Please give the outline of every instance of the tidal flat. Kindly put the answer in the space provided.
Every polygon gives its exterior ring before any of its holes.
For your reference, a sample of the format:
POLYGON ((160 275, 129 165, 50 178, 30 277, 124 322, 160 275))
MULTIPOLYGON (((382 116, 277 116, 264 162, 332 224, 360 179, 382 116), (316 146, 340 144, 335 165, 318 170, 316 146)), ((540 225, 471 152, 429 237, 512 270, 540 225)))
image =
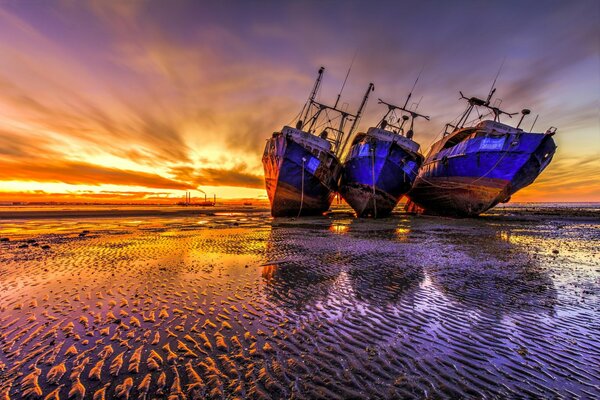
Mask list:
POLYGON ((43 214, 0 215, 0 398, 5 399, 36 398, 150 399, 293 398, 303 399, 394 398, 598 398, 600 394, 600 218, 597 206, 567 207, 548 205, 504 207, 476 219, 453 219, 410 215, 399 212, 380 220, 356 219, 344 206, 321 218, 273 219, 263 207, 170 213, 81 213, 84 217, 45 210, 43 214))

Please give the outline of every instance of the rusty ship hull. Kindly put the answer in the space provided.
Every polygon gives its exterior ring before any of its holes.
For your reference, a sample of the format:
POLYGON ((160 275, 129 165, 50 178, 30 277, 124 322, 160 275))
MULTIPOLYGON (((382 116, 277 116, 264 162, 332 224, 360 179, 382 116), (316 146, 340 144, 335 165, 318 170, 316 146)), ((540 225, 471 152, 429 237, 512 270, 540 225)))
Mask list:
POLYGON ((314 148, 307 148, 304 144, 296 142, 293 138, 280 133, 267 140, 265 151, 262 161, 264 169, 266 189, 271 205, 271 214, 275 217, 293 217, 300 216, 321 215, 328 210, 334 198, 341 170, 340 162, 332 153, 325 151, 319 151, 314 148))
POLYGON ((513 128, 502 135, 493 136, 472 134, 472 137, 453 146, 447 147, 429 156, 421 168, 412 188, 407 195, 410 200, 406 207, 408 211, 431 214, 465 217, 479 215, 500 203, 509 201, 511 196, 519 190, 531 184, 549 164, 556 150, 556 146, 550 134, 528 133, 513 128))

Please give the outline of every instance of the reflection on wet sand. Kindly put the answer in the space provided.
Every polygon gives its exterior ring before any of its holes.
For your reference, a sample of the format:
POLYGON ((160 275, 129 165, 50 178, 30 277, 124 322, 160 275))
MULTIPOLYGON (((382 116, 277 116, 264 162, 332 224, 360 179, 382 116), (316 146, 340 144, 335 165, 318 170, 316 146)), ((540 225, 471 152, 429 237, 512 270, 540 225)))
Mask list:
POLYGON ((353 291, 357 299, 382 306, 388 303, 397 303, 401 298, 411 291, 417 289, 424 278, 423 268, 407 262, 403 257, 378 256, 366 256, 362 261, 360 258, 356 260, 354 266, 350 268, 348 273, 350 277, 353 291))
POLYGON ((450 244, 448 248, 455 256, 451 265, 444 263, 430 265, 427 269, 434 285, 452 299, 480 311, 500 315, 512 312, 532 312, 552 314, 557 298, 557 293, 554 284, 547 271, 540 268, 539 261, 528 257, 526 249, 505 240, 493 231, 488 231, 484 225, 477 232, 445 233, 442 240, 450 244), (461 262, 462 253, 470 255, 461 262), (476 264, 472 265, 473 260, 476 264))
POLYGON ((561 230, 554 229, 557 222, 524 222, 498 219, 454 220, 398 215, 378 221, 349 219, 347 214, 302 219, 269 219, 267 215, 226 213, 214 216, 88 220, 62 225, 54 220, 17 222, 0 232, 10 240, 0 242, 0 393, 3 398, 208 398, 371 398, 594 397, 600 379, 593 366, 600 364, 598 263, 586 255, 595 245, 588 227, 561 219, 561 230))
POLYGON ((316 266, 314 262, 303 262, 285 261, 274 264, 268 264, 262 267, 262 276, 266 285, 265 292, 269 302, 284 307, 290 307, 299 311, 307 308, 311 308, 317 302, 327 297, 329 290, 337 276, 333 271, 328 271, 316 266))
MULTIPOLYGON (((313 226, 310 232, 276 226, 272 227, 266 250, 266 256, 271 262, 266 263, 262 272, 266 285, 266 292, 270 300, 298 309, 313 305, 331 295, 334 284, 339 290, 341 283, 347 280, 349 284, 348 289, 353 299, 373 303, 397 302, 404 292, 415 288, 423 278, 422 266, 408 263, 402 253, 394 251, 385 253, 376 248, 365 249, 361 246, 343 246, 342 242, 334 253, 328 250, 315 251, 312 241, 326 230, 336 235, 340 234, 339 226, 344 226, 343 232, 351 238, 361 238, 365 240, 396 238, 397 229, 389 229, 378 231, 377 236, 371 231, 352 228, 352 223, 333 223, 328 228, 326 223, 321 227, 313 226)), ((325 238, 332 244, 339 238, 325 238)))

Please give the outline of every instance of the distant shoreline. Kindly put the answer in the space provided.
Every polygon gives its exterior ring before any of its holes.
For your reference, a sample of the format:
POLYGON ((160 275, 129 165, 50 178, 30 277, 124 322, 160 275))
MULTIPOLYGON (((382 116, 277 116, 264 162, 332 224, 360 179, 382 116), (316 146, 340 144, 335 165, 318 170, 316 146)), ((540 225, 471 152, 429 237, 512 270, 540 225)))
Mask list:
MULTIPOLYGON (((243 206, 222 204, 215 206, 163 206, 101 205, 61 205, 50 206, 36 206, 0 207, 0 221, 45 219, 100 218, 162 217, 180 217, 209 216, 233 214, 269 214, 270 209, 268 204, 260 204, 243 206)), ((527 220, 544 218, 588 220, 600 222, 600 203, 513 203, 496 206, 481 216, 481 218, 498 219, 520 219, 527 220)), ((344 204, 332 206, 332 213, 348 213, 352 214, 352 210, 344 204)), ((401 203, 396 209, 394 215, 402 214, 403 206, 401 203)))

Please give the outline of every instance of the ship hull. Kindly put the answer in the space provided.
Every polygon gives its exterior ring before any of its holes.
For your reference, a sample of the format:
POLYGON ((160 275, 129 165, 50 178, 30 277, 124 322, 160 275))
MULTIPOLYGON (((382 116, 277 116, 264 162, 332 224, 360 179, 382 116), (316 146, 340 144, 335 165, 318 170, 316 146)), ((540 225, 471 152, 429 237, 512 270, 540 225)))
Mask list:
POLYGON ((406 207, 407 211, 430 214, 466 217, 479 215, 501 202, 507 202, 514 193, 533 182, 550 162, 555 151, 556 147, 550 135, 522 133, 518 136, 511 136, 495 139, 504 141, 501 147, 493 151, 486 148, 482 141, 489 138, 475 138, 448 149, 442 151, 422 166, 412 188, 407 196, 410 200, 406 207))
POLYGON ((340 186, 340 194, 353 209, 359 217, 384 217, 389 215, 396 206, 403 195, 410 189, 417 174, 422 158, 419 154, 408 151, 394 142, 379 140, 372 138, 368 143, 357 143, 353 145, 344 164, 340 186))
POLYGON ((271 205, 271 214, 275 217, 290 217, 316 215, 321 215, 329 209, 337 189, 337 183, 341 170, 341 165, 333 154, 325 152, 315 155, 301 144, 282 134, 273 137, 267 141, 263 161, 266 189, 271 205))

